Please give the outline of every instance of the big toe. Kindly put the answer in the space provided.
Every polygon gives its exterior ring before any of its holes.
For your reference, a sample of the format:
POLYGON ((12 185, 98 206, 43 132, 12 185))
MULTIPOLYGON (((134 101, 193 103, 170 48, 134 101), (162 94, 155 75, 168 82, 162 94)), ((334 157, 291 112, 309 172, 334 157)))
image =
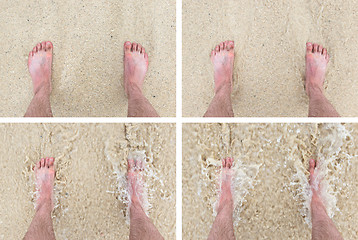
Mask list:
POLYGON ((227 41, 226 47, 229 52, 231 50, 234 49, 234 41, 227 41))
POLYGON ((311 42, 307 42, 306 45, 306 49, 307 53, 312 53, 313 49, 313 46, 311 42))
POLYGON ((45 41, 45 45, 46 51, 51 51, 53 49, 53 45, 51 41, 47 41, 46 43, 45 41))
POLYGON ((314 159, 310 159, 309 164, 309 169, 310 173, 313 173, 315 169, 316 165, 316 161, 314 159))
POLYGON ((124 43, 124 50, 126 51, 130 51, 131 49, 131 42, 127 41, 124 43))

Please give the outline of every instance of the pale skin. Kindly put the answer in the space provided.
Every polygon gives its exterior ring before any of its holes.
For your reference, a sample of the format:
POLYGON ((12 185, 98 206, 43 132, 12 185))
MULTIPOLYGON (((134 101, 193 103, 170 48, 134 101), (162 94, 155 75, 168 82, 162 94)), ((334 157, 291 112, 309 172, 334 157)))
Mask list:
POLYGON ((211 61, 213 65, 214 69, 215 95, 210 104, 207 110, 203 117, 234 117, 231 98, 232 88, 233 75, 234 61, 234 41, 225 41, 216 46, 214 50, 211 53, 211 61))
POLYGON ((50 103, 50 96, 52 89, 51 85, 52 69, 53 47, 52 43, 48 41, 41 42, 43 43, 38 43, 29 54, 28 61, 28 68, 32 79, 34 96, 25 114, 25 117, 53 117, 50 103))
POLYGON ((217 215, 213 224, 211 230, 209 234, 208 240, 214 240, 218 239, 227 240, 235 240, 234 230, 233 225, 233 209, 234 207, 233 202, 233 198, 231 190, 232 176, 232 170, 231 168, 233 164, 233 158, 227 158, 222 160, 221 190, 220 193, 217 211, 217 215))
MULTIPOLYGON (((142 87, 148 67, 148 56, 143 47, 139 44, 135 43, 125 42, 124 47, 124 85, 128 100, 128 117, 159 117, 156 111, 142 93, 142 87)), ((28 68, 32 79, 34 96, 25 114, 25 117, 53 117, 50 101, 50 96, 52 89, 51 85, 53 50, 53 44, 49 41, 45 41, 37 44, 29 54, 28 63, 28 68)))
POLYGON ((24 240, 51 240, 55 238, 51 216, 52 211, 54 207, 53 198, 53 190, 55 174, 54 158, 42 158, 36 165, 34 169, 35 175, 37 192, 36 209, 36 213, 24 238, 24 240))
POLYGON ((164 239, 160 233, 148 217, 143 209, 142 205, 143 199, 142 200, 143 188, 143 181, 142 172, 144 168, 143 162, 139 160, 128 159, 128 164, 127 179, 128 183, 130 198, 130 231, 129 240, 137 240, 164 239))
POLYGON ((306 92, 309 98, 309 117, 340 117, 340 116, 333 106, 327 99, 324 95, 323 86, 325 79, 326 72, 328 63, 330 58, 326 48, 321 45, 315 44, 308 42, 306 45, 306 80, 305 84, 306 92))
POLYGON ((132 43, 128 41, 124 43, 124 85, 126 94, 128 98, 128 117, 159 117, 158 113, 155 110, 147 99, 142 92, 142 88, 146 73, 148 69, 148 56, 144 48, 139 44, 134 42, 132 43))
POLYGON ((320 179, 317 178, 319 169, 317 169, 315 160, 311 159, 309 164, 310 178, 310 182, 312 193, 311 209, 312 223, 312 240, 343 240, 343 238, 333 222, 327 214, 326 209, 321 197, 320 183, 320 179))

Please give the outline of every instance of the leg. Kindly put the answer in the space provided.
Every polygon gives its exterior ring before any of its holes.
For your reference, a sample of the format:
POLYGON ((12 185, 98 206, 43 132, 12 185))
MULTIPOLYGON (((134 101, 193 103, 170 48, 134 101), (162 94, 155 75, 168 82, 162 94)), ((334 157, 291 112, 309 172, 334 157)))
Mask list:
POLYGON ((55 239, 55 236, 52 223, 51 214, 53 207, 53 185, 55 173, 54 164, 54 158, 45 158, 38 162, 35 168, 36 181, 37 195, 36 207, 36 211, 35 215, 27 232, 24 238, 26 240, 46 240, 55 239))
POLYGON ((213 64, 214 68, 215 94, 215 95, 207 111, 204 115, 204 117, 234 117, 231 100, 232 84, 234 61, 234 41, 225 41, 216 46, 216 48, 212 51, 211 56, 211 60, 213 64))
POLYGON ((335 240, 343 239, 332 220, 331 220, 327 214, 326 209, 324 205, 320 196, 320 181, 317 177, 317 173, 316 164, 315 160, 311 159, 310 162, 310 183, 313 195, 312 196, 311 206, 312 224, 312 239, 317 240, 323 239, 328 240, 330 239, 335 240))
POLYGON ((323 94, 323 83, 324 83, 327 65, 329 61, 329 56, 326 49, 320 45, 309 43, 307 43, 306 50, 306 91, 308 95, 309 99, 309 117, 339 117, 339 115, 332 105, 323 94))
POLYGON ((139 239, 143 240, 148 239, 164 239, 151 221, 145 213, 142 207, 143 185, 141 173, 143 169, 143 162, 140 160, 136 160, 128 159, 128 171, 127 175, 129 188, 130 200, 131 200, 130 207, 130 232, 129 239, 132 240, 139 239))
POLYGON ((127 95, 128 99, 128 117, 160 117, 155 110, 149 102, 144 96, 142 92, 142 87, 144 80, 148 67, 148 56, 143 47, 139 44, 135 43, 125 42, 124 47, 124 83, 125 91, 127 95))
POLYGON ((33 86, 34 96, 25 114, 25 117, 52 117, 51 104, 50 106, 51 83, 51 71, 53 50, 53 46, 51 42, 44 42, 37 44, 29 54, 28 65, 29 71, 32 78, 33 86))
POLYGON ((208 240, 222 239, 225 240, 235 240, 233 225, 233 200, 231 190, 231 184, 232 172, 231 168, 233 160, 234 159, 228 158, 222 160, 223 167, 222 169, 221 190, 218 208, 217 212, 218 212, 209 235, 208 240))

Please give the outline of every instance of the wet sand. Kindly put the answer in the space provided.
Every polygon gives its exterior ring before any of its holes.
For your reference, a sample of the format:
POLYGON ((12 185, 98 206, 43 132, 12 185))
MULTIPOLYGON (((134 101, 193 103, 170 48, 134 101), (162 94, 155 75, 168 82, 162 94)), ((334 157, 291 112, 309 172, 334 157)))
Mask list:
POLYGON ((55 163, 57 170, 55 189, 56 206, 53 215, 54 229, 57 239, 123 239, 128 238, 129 232, 126 191, 125 176, 127 166, 126 159, 129 152, 145 150, 146 158, 146 170, 144 174, 148 187, 148 213, 153 222, 165 239, 175 239, 175 126, 171 124, 0 124, 0 137, 3 143, 0 148, 0 239, 22 239, 29 226, 34 214, 34 194, 35 187, 32 167, 41 157, 52 156, 56 158, 55 163))
POLYGON ((9 117, 19 117, 23 116, 32 98, 32 85, 30 76, 27 69, 28 54, 38 42, 49 40, 54 43, 53 77, 52 81, 53 87, 51 102, 54 116, 63 117, 123 117, 127 115, 127 99, 124 92, 123 83, 123 45, 125 41, 135 41, 142 44, 149 56, 149 68, 144 84, 143 93, 152 104, 160 116, 175 116, 175 50, 175 0, 149 0, 141 1, 129 0, 91 1, 77 0, 63 1, 55 0, 50 2, 43 0, 17 1, 1 1, 0 6, 0 27, 1 31, 0 62, 0 100, 2 104, 0 108, 0 116, 9 117))
POLYGON ((331 57, 325 85, 325 94, 341 115, 348 117, 358 117, 358 81, 358 63, 357 59, 358 51, 358 14, 358 0, 341 2, 336 0, 321 1, 251 1, 247 0, 207 1, 201 0, 195 1, 183 0, 183 116, 199 117, 204 115, 213 97, 214 89, 213 69, 210 60, 210 52, 219 43, 226 40, 235 40, 235 55, 234 88, 232 96, 235 116, 254 117, 305 117, 308 113, 308 99, 304 90, 305 47, 307 40, 325 45, 331 57))
POLYGON ((235 234, 238 239, 311 239, 311 225, 309 191, 308 181, 309 177, 308 167, 310 158, 314 157, 326 164, 321 167, 321 172, 325 177, 322 186, 327 187, 324 197, 328 212, 345 239, 358 239, 358 217, 356 200, 358 196, 358 150, 356 146, 358 142, 358 124, 218 124, 184 124, 183 129, 183 239, 206 239, 216 216, 214 208, 217 198, 220 174, 221 158, 226 157, 234 157, 234 178, 232 187, 234 194, 234 224, 235 234))

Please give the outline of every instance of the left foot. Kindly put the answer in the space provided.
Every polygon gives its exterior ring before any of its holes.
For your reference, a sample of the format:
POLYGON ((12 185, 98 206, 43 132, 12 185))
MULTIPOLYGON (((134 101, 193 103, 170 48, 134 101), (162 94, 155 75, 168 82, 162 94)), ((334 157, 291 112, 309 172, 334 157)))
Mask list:
POLYGON ((141 159, 129 159, 127 160, 128 164, 127 176, 129 191, 131 202, 132 203, 139 203, 141 206, 143 202, 143 186, 142 175, 141 173, 144 169, 144 165, 141 159))
POLYGON ((125 91, 128 97, 134 91, 139 90, 141 91, 144 80, 148 67, 148 56, 144 48, 140 44, 134 43, 136 42, 131 43, 127 41, 124 44, 124 83, 125 91))
POLYGON ((312 193, 312 201, 317 201, 322 202, 321 194, 320 189, 320 180, 318 176, 318 174, 319 170, 315 167, 317 166, 315 159, 311 159, 309 163, 309 168, 310 176, 309 183, 311 187, 312 193))
POLYGON ((233 172, 231 168, 233 164, 233 159, 231 158, 227 158, 222 160, 221 187, 219 202, 218 207, 218 212, 226 206, 233 208, 233 202, 231 188, 232 178, 233 172))
POLYGON ((44 90, 46 94, 50 94, 52 89, 51 88, 51 69, 52 65, 53 47, 52 43, 49 41, 45 42, 45 41, 37 44, 29 54, 28 61, 28 67, 30 74, 32 78, 33 86, 33 91, 35 95, 41 90, 44 90))
POLYGON ((225 41, 216 46, 216 47, 211 53, 211 60, 213 64, 214 68, 215 91, 216 94, 222 87, 227 87, 231 94, 234 63, 234 41, 225 41))
POLYGON ((50 204, 52 210, 54 206, 53 203, 53 195, 54 181, 55 173, 54 162, 54 158, 43 158, 36 164, 35 169, 36 189, 37 193, 36 206, 37 211, 42 206, 46 204, 50 204))

